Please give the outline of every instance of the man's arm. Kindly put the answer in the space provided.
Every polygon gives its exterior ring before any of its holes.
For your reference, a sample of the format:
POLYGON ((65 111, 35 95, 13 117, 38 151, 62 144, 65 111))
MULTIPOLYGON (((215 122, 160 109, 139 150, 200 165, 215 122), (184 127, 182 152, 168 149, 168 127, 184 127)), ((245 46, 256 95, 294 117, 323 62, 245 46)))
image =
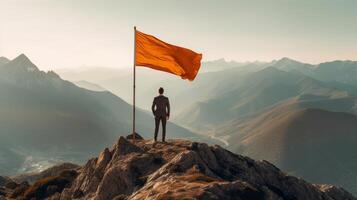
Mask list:
POLYGON ((169 119, 170 115, 170 105, 168 97, 167 100, 167 106, 166 104, 167 110, 167 116, 169 119))
POLYGON ((154 116, 155 114, 155 104, 156 106, 155 98, 154 98, 151 109, 152 109, 152 112, 154 116))

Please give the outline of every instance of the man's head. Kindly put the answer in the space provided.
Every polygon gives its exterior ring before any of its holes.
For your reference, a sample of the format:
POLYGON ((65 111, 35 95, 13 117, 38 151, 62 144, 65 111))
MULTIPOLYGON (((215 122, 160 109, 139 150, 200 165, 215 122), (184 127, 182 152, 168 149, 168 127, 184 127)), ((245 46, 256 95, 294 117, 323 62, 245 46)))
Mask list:
POLYGON ((161 86, 158 91, 160 93, 158 94, 163 94, 164 92, 164 90, 161 86))

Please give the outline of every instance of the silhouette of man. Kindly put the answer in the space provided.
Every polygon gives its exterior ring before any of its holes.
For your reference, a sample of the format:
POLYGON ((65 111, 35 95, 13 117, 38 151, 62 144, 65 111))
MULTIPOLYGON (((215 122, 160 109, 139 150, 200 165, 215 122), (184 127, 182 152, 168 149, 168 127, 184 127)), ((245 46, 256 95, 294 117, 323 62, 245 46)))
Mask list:
POLYGON ((153 115, 155 116, 155 137, 154 135, 155 142, 157 141, 157 137, 159 129, 160 122, 161 120, 162 126, 162 142, 165 142, 166 130, 166 123, 169 118, 170 114, 170 108, 169 99, 163 95, 164 91, 164 90, 161 86, 158 91, 159 92, 159 96, 155 97, 153 101, 152 108, 153 115))

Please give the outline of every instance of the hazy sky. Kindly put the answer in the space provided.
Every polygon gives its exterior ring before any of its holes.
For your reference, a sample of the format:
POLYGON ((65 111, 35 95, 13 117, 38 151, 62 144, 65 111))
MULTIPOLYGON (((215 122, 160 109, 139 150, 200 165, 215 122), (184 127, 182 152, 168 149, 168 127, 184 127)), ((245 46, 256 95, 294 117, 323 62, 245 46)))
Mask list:
POLYGON ((205 60, 224 58, 229 60, 246 61, 260 60, 265 61, 287 57, 311 63, 340 59, 357 60, 357 0, 205 0, 83 0, 0 0, 0 56, 5 56, 11 59, 21 53, 25 53, 42 69, 67 68, 75 68, 83 65, 117 67, 131 66, 133 61, 133 25, 137 26, 139 30, 156 36, 167 42, 189 48, 202 53, 205 60))

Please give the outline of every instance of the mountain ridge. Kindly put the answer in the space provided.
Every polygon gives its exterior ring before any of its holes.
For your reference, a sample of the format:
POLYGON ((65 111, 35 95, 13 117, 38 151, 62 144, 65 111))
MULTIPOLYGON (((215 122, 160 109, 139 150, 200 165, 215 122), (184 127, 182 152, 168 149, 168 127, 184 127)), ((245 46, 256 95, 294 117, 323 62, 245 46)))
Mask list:
POLYGON ((350 174, 350 171, 356 167, 357 163, 353 158, 357 155, 353 149, 357 140, 357 135, 354 133, 357 128, 357 116, 349 113, 328 111, 312 107, 301 107, 298 102, 290 101, 284 104, 268 110, 252 118, 246 119, 238 119, 216 128, 222 132, 215 137, 223 137, 230 142, 229 149, 235 152, 252 157, 256 159, 265 159, 277 165, 278 167, 295 175, 303 177, 308 181, 317 182, 322 182, 340 185, 352 192, 356 193, 355 176, 350 174), (349 176, 348 180, 343 177, 349 176))

